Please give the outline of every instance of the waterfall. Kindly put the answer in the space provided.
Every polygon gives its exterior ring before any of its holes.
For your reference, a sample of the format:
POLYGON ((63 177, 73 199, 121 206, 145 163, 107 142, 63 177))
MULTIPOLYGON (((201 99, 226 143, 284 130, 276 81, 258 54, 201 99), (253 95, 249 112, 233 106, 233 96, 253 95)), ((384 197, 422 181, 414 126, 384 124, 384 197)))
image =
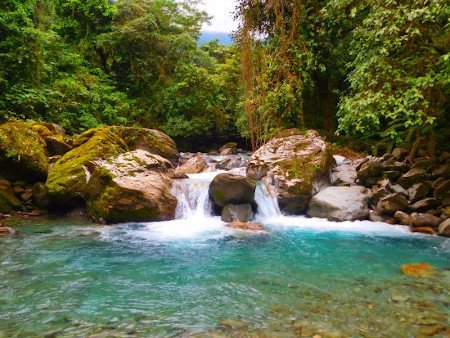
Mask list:
POLYGON ((270 193, 268 189, 264 183, 258 181, 255 194, 255 201, 257 205, 258 210, 255 218, 260 221, 263 221, 280 216, 281 214, 278 204, 276 200, 270 193))
POLYGON ((172 192, 175 197, 177 198, 178 202, 176 210, 176 219, 206 218, 211 217, 211 205, 208 194, 209 186, 215 176, 221 173, 221 171, 216 171, 216 172, 196 174, 190 174, 188 179, 179 180, 175 182, 172 192))
MULTIPOLYGON (((190 174, 188 179, 179 180, 175 182, 172 192, 178 201, 176 212, 176 219, 203 219, 211 217, 211 210, 212 206, 208 194, 209 186, 213 178, 224 171, 216 171, 216 172, 196 174, 190 174)), ((281 215, 277 202, 270 194, 269 190, 262 182, 258 182, 255 194, 255 200, 258 210, 255 218, 260 221, 270 219, 281 215)))

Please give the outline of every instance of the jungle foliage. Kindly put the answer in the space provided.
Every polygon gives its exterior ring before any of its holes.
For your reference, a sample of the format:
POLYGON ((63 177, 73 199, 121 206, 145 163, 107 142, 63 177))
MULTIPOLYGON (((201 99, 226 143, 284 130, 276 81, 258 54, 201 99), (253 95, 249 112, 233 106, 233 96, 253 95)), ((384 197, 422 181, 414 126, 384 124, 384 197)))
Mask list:
POLYGON ((351 142, 361 140, 363 144, 384 150, 397 144, 410 145, 426 136, 431 144, 447 148, 450 143, 450 116, 448 103, 450 74, 450 6, 443 0, 237 0, 236 15, 242 23, 235 35, 236 45, 224 46, 214 41, 201 46, 198 42, 201 26, 209 17, 197 7, 200 0, 4 0, 0 4, 0 121, 12 118, 42 120, 59 123, 70 132, 77 133, 102 124, 140 125, 165 131, 185 148, 196 149, 231 140, 248 139, 254 149, 280 129, 294 127, 319 129, 331 138, 351 142))
POLYGON ((238 13, 242 20, 239 36, 242 48, 245 79, 245 105, 252 141, 255 146, 263 142, 277 129, 289 127, 321 127, 326 130, 336 130, 339 135, 354 139, 369 140, 376 146, 383 145, 385 149, 396 144, 410 145, 421 136, 427 136, 431 143, 447 147, 450 135, 450 116, 448 103, 450 74, 450 7, 445 0, 307 0, 300 1, 283 0, 239 0, 238 13))
POLYGON ((206 143, 213 137, 225 139, 239 137, 235 124, 237 117, 235 104, 239 96, 239 60, 236 56, 236 47, 220 45, 214 41, 202 46, 197 44, 203 22, 208 19, 207 14, 197 9, 198 1, 154 0, 5 0, 0 3, 0 118, 4 120, 10 118, 42 120, 59 123, 70 132, 79 132, 103 124, 134 124, 161 129, 182 142, 195 144, 206 143))

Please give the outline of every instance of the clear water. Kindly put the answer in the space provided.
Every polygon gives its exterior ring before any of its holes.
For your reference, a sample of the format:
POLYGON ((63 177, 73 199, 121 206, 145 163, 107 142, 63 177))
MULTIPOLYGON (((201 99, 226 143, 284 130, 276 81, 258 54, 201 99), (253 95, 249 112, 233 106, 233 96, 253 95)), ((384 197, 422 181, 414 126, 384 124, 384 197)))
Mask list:
POLYGON ((21 231, 20 237, 0 238, 0 336, 11 337, 56 337, 205 336, 220 335, 242 337, 246 336, 283 337, 307 335, 322 330, 352 337, 412 337, 424 330, 438 330, 437 336, 445 336, 442 330, 448 324, 450 243, 447 239, 409 234, 402 228, 368 222, 336 224, 320 220, 278 217, 267 221, 268 234, 246 234, 226 228, 218 218, 204 218, 196 223, 186 220, 152 224, 132 224, 110 227, 95 227, 76 220, 59 219, 17 223, 15 227, 21 231), (433 264, 440 272, 435 279, 418 279, 402 276, 399 269, 400 264, 423 261, 433 264), (217 324, 226 319, 233 319, 231 327, 217 324))
POLYGON ((177 209, 178 220, 171 222, 98 227, 79 220, 51 219, 13 224, 21 233, 20 237, 0 238, 0 337, 224 337, 310 337, 318 333, 323 337, 413 337, 433 334, 437 337, 444 337, 448 321, 450 298, 450 239, 410 234, 406 228, 371 222, 333 223, 324 220, 282 216, 264 186, 258 184, 256 196, 259 211, 256 217, 267 229, 267 233, 246 233, 230 229, 218 218, 211 217, 207 190, 210 182, 217 173, 197 174, 175 184, 173 191, 179 202, 177 209), (419 279, 403 276, 400 272, 401 264, 426 261, 436 267, 438 274, 431 279, 419 279))

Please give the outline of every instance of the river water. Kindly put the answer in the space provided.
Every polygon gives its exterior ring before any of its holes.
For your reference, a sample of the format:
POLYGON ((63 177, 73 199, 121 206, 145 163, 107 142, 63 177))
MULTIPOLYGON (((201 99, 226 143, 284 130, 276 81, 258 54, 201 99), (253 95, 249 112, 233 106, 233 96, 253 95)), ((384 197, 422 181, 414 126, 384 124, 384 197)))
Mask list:
POLYGON ((445 337, 450 303, 450 239, 413 234, 403 227, 371 222, 333 223, 325 220, 282 216, 262 184, 257 187, 258 219, 269 231, 248 233, 227 228, 220 218, 210 216, 207 188, 215 173, 193 175, 173 187, 178 200, 177 220, 163 223, 133 223, 107 227, 93 226, 77 219, 47 219, 30 222, 19 221, 14 226, 22 232, 20 236, 0 239, 0 337, 184 337, 188 336, 281 337, 312 336, 318 333, 325 337, 413 337, 435 333, 435 337, 445 337), (437 269, 436 278, 420 279, 404 276, 400 272, 401 264, 426 261, 437 269))

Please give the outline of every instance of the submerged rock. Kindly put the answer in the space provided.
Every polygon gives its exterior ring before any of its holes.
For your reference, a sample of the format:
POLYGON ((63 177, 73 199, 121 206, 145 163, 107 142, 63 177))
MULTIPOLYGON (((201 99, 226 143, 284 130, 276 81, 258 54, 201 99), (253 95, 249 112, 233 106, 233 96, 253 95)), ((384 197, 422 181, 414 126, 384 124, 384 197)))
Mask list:
POLYGON ((266 231, 266 230, 261 224, 248 222, 242 222, 237 221, 227 224, 227 227, 235 229, 253 231, 266 231))
POLYGON ((368 200, 369 200, 368 189, 361 186, 355 186, 351 187, 327 187, 313 197, 310 203, 308 214, 311 217, 326 218, 331 221, 336 221, 340 222, 345 221, 351 221, 367 219, 369 215, 368 200))
POLYGON ((16 233, 17 232, 13 229, 9 227, 5 227, 0 224, 0 236, 5 235, 15 235, 16 233))
POLYGON ((277 199, 281 211, 288 214, 300 214, 305 213, 313 194, 319 191, 330 183, 330 169, 334 161, 326 143, 316 131, 311 130, 304 133, 296 129, 290 129, 275 135, 270 141, 255 152, 248 162, 247 171, 248 177, 257 180, 263 180, 277 199))
POLYGON ((12 121, 0 125, 0 177, 4 177, 11 180, 24 180, 28 182, 45 181, 47 177, 49 163, 46 155, 45 142, 36 131, 31 128, 28 123, 17 121, 12 121))
POLYGON ((166 174, 172 167, 171 163, 162 157, 142 150, 131 151, 106 160, 97 161, 93 172, 87 186, 87 210, 89 215, 97 221, 103 220, 107 223, 118 223, 132 221, 140 222, 151 221, 166 221, 174 218, 177 201, 170 191, 172 182, 166 174))
POLYGON ((406 275, 411 277, 424 278, 428 278, 434 276, 436 272, 435 270, 430 264, 426 263, 413 263, 409 264, 405 264, 401 266, 401 269, 402 273, 406 275))

